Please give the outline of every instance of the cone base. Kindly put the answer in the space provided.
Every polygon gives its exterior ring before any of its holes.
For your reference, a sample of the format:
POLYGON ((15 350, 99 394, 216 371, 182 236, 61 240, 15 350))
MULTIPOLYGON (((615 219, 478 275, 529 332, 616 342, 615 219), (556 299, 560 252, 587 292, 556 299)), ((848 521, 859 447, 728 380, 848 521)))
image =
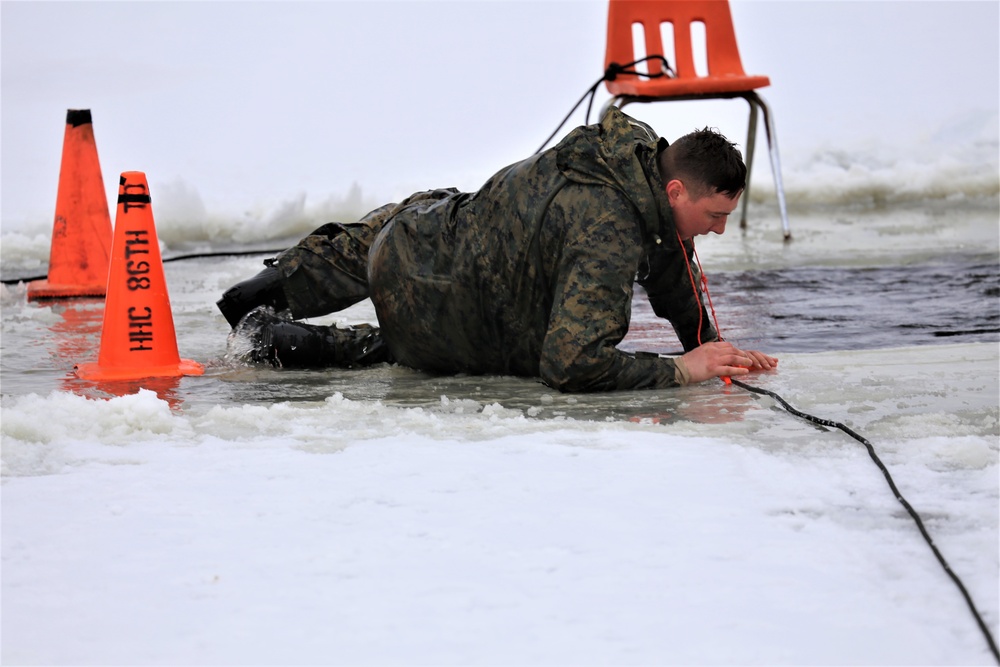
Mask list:
POLYGON ((28 283, 27 292, 27 297, 29 301, 35 300, 91 297, 102 298, 106 296, 106 284, 54 284, 46 280, 39 280, 28 283))
POLYGON ((99 363, 77 364, 74 369, 75 374, 81 379, 96 380, 121 380, 138 379, 150 377, 172 377, 188 375, 203 375, 205 370, 203 365, 192 360, 182 359, 178 363, 165 366, 135 367, 101 367, 99 363))

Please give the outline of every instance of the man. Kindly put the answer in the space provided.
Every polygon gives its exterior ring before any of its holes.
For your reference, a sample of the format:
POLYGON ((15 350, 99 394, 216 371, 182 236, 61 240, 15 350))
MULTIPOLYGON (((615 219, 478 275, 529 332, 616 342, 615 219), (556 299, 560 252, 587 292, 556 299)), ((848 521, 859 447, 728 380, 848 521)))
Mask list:
POLYGON ((746 169, 738 150, 719 133, 706 129, 686 135, 670 146, 648 127, 612 107, 599 124, 576 128, 554 147, 499 171, 476 193, 461 193, 453 189, 420 192, 401 202, 380 207, 355 224, 328 223, 271 261, 259 275, 228 290, 217 304, 231 325, 254 336, 254 359, 285 367, 356 366, 389 360, 428 372, 535 376, 561 391, 600 391, 670 387, 775 367, 778 359, 721 342, 707 316, 690 262, 694 235, 723 232, 745 186, 746 169), (679 358, 627 354, 616 347, 628 331, 634 281, 644 287, 655 313, 671 322, 686 352, 679 358), (381 326, 343 329, 298 323, 270 314, 269 309, 303 319, 341 310, 370 296, 381 326))

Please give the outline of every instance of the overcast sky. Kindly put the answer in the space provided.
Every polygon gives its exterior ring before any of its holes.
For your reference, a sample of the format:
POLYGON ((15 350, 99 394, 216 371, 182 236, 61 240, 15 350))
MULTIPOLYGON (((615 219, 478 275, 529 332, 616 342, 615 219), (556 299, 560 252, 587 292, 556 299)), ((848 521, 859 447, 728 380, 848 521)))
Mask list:
MULTIPOLYGON (((367 193, 389 200, 429 186, 475 189, 496 169, 533 153, 603 69, 606 3, 589 1, 319 2, 5 2, 0 3, 2 162, 2 223, 4 232, 41 219, 51 224, 67 108, 91 108, 102 168, 109 191, 122 170, 145 171, 155 194, 158 183, 184 183, 210 204, 234 209, 307 192, 316 198, 344 192, 355 182, 367 193)), ((978 110, 996 111, 1000 94, 1000 2, 787 2, 736 0, 732 7, 746 71, 771 76, 772 86, 761 91, 774 109, 785 161, 824 145, 875 140, 904 145, 978 110)), ((742 101, 629 106, 626 111, 651 122, 668 140, 702 125, 713 125, 743 144, 747 107, 742 101)))

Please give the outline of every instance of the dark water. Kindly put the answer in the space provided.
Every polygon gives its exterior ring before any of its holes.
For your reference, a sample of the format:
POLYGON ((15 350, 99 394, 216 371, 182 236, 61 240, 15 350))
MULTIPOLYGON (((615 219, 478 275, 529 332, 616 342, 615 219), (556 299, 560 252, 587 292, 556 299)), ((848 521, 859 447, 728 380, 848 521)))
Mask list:
MULTIPOLYGON (((1000 342, 1000 264, 985 258, 958 258, 930 263, 880 268, 797 267, 777 270, 722 272, 709 275, 709 289, 724 338, 740 346, 779 352, 810 352, 871 349, 945 343, 1000 342)), ((634 304, 633 331, 623 346, 629 349, 644 349, 637 341, 646 342, 665 328, 653 315, 643 295, 634 304)))
MULTIPOLYGON (((844 351, 959 343, 1000 343, 1000 267, 994 256, 964 257, 876 268, 844 267, 809 267, 709 273, 709 286, 723 336, 741 347, 775 353, 844 351)), ((186 403, 214 404, 285 400, 319 400, 337 390, 351 398, 381 400, 395 404, 418 405, 439 400, 442 393, 490 402, 492 391, 506 396, 505 404, 524 393, 526 405, 536 400, 541 385, 530 379, 436 378, 398 367, 304 372, 235 367, 225 360, 228 327, 213 305, 225 285, 256 270, 257 260, 204 258, 169 264, 168 278, 181 355, 208 365, 206 377, 167 380, 162 392, 186 403)), ((73 364, 95 360, 99 346, 103 302, 54 303, 45 307, 25 303, 23 294, 7 293, 4 298, 0 364, 4 396, 43 393, 58 389, 96 396, 134 392, 139 385, 150 386, 149 380, 116 389, 93 387, 74 377, 73 364)), ((654 316, 640 288, 634 300, 631 331, 619 347, 629 351, 680 352, 680 346, 669 324, 654 316)), ((580 400, 569 408, 574 414, 588 406, 580 400)))

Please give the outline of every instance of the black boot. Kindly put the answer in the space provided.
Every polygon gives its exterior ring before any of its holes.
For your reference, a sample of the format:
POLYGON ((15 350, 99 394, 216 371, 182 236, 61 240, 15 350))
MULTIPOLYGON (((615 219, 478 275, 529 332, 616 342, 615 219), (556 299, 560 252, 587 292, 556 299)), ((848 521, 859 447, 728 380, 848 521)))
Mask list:
POLYGON ((288 304, 282 289, 282 275, 274 266, 268 266, 255 276, 239 283, 226 291, 217 303, 219 309, 232 327, 236 327, 242 318, 253 309, 262 306, 270 306, 276 312, 288 311, 288 304))
POLYGON ((231 335, 241 337, 249 343, 249 354, 240 355, 246 360, 282 368, 318 368, 337 367, 350 368, 394 361, 378 327, 363 325, 341 329, 334 326, 311 325, 279 318, 263 307, 248 314, 231 335))

